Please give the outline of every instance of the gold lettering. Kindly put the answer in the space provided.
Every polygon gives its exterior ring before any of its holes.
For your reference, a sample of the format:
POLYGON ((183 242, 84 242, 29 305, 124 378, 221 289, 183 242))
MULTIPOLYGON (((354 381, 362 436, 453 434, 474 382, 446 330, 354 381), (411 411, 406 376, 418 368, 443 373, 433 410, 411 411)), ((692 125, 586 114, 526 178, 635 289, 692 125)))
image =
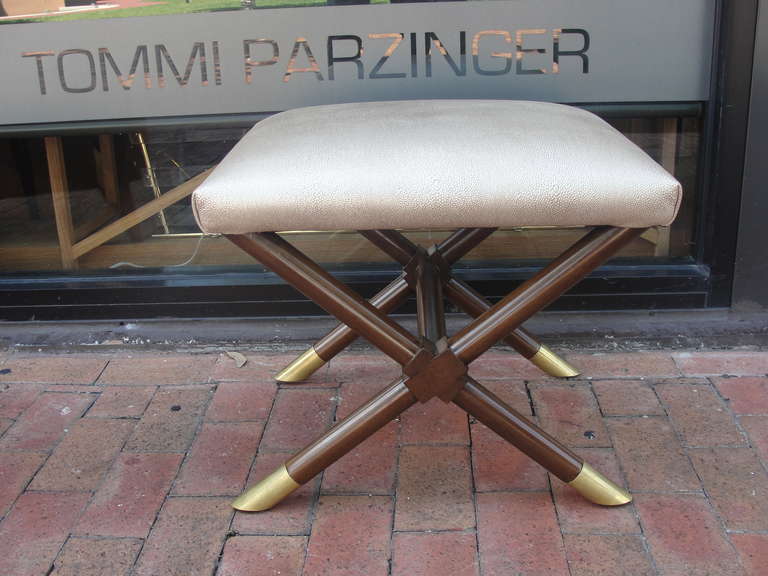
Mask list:
POLYGON ((497 70, 486 70, 480 67, 479 48, 480 39, 484 36, 501 36, 507 44, 512 44, 512 38, 510 33, 505 30, 484 30, 476 33, 472 40, 472 48, 473 66, 476 72, 481 75, 502 75, 507 73, 511 70, 512 56, 512 52, 493 52, 489 55, 493 58, 500 58, 505 59, 504 68, 497 70))
POLYGON ((310 48, 306 38, 300 37, 296 39, 293 47, 286 71, 283 78, 283 82, 288 82, 293 73, 310 72, 314 72, 318 80, 324 80, 320 71, 319 66, 310 48), (296 61, 298 54, 299 48, 303 48, 310 65, 308 67, 296 68, 296 61))
POLYGON ((516 70, 517 74, 546 74, 547 70, 543 68, 535 68, 527 69, 523 67, 523 59, 525 55, 533 53, 538 54, 543 54, 547 51, 542 48, 523 48, 524 36, 531 35, 541 35, 546 34, 547 29, 521 29, 516 31, 516 70))
POLYGON ((269 39, 262 38, 253 40, 244 40, 243 45, 245 69, 245 81, 248 85, 252 83, 253 68, 273 65, 277 63, 279 58, 279 47, 276 41, 269 39), (272 57, 266 60, 256 61, 252 60, 251 55, 251 45, 266 44, 272 46, 272 57))

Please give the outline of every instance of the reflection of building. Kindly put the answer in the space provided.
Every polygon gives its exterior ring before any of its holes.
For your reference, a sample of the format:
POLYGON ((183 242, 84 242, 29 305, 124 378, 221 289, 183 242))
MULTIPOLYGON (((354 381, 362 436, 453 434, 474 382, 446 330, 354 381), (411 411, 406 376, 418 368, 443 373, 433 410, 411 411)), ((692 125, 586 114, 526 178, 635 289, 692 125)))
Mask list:
POLYGON ((0 0, 0 16, 13 16, 31 14, 37 14, 47 12, 58 11, 64 4, 64 0, 0 0))

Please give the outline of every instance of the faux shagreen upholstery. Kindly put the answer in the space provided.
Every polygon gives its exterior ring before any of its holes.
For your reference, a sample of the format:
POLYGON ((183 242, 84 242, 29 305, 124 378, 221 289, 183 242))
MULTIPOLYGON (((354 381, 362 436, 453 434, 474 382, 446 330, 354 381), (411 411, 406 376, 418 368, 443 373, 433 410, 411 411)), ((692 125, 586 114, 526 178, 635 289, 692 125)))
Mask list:
POLYGON ((344 104, 295 109, 269 117, 252 128, 194 193, 193 206, 200 227, 204 232, 233 234, 285 230, 398 229, 478 227, 606 225, 625 227, 645 227, 668 224, 674 219, 681 200, 681 185, 651 158, 603 120, 586 111, 564 105, 522 101, 434 100, 344 104))

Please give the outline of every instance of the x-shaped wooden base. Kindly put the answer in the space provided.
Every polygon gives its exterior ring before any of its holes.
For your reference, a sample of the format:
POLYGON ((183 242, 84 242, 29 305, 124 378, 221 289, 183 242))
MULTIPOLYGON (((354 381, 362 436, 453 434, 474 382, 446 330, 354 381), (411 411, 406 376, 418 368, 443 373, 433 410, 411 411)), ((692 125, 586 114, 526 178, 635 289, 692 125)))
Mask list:
POLYGON ((630 495, 597 472, 570 450, 501 401, 467 374, 468 365, 501 339, 509 337, 517 344, 531 338, 518 326, 554 300, 641 233, 643 229, 604 227, 592 230, 533 277, 492 307, 469 288, 450 276, 450 265, 493 232, 488 229, 465 229, 457 232, 439 246, 424 250, 393 231, 362 231, 363 235, 404 265, 404 273, 369 303, 276 234, 228 235, 229 239, 342 322, 330 351, 337 353, 359 334, 403 366, 402 376, 233 502, 238 510, 257 511, 269 509, 414 404, 436 398, 455 403, 596 504, 621 505, 631 501, 630 495), (412 289, 417 295, 418 335, 414 336, 386 316, 412 289), (446 332, 443 303, 444 294, 477 318, 449 339, 446 332))

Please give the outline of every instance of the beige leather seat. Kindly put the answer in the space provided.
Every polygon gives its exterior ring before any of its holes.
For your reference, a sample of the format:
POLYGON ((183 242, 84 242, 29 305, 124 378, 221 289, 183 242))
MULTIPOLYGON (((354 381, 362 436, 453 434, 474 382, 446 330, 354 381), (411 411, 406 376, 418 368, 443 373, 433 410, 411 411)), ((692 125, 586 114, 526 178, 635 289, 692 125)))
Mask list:
POLYGON ((669 224, 674 218, 681 201, 681 185, 638 147, 597 116, 570 106, 524 101, 434 100, 345 104, 294 109, 265 119, 249 131, 193 195, 193 207, 200 227, 204 232, 233 234, 285 230, 400 229, 478 227, 606 225, 635 228, 669 224))

